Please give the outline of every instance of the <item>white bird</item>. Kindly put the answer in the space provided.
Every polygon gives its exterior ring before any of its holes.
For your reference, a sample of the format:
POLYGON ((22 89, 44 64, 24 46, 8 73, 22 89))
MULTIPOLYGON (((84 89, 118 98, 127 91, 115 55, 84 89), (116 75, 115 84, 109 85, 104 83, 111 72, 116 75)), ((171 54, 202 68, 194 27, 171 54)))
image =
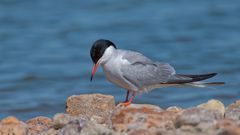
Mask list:
POLYGON ((216 75, 217 73, 204 74, 198 75, 194 75, 176 74, 175 70, 172 66, 167 63, 156 62, 151 60, 145 56, 140 53, 132 51, 126 50, 118 49, 112 41, 101 39, 94 42, 91 49, 90 54, 93 61, 94 65, 92 69, 91 82, 98 66, 101 65, 107 80, 127 90, 126 99, 123 103, 127 107, 133 100, 135 96, 135 93, 147 92, 156 88, 161 88, 161 87, 177 85, 181 85, 204 86, 212 84, 223 84, 223 82, 217 82, 205 83, 200 81, 210 78, 216 75), (132 96, 129 100, 128 97, 130 92, 132 92, 132 96))

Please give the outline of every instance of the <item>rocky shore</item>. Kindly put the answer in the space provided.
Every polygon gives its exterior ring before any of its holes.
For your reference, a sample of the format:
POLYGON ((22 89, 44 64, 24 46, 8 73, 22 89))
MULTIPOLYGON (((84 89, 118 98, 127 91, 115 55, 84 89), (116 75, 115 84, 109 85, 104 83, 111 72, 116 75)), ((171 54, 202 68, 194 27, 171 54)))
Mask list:
POLYGON ((68 98, 66 104, 66 112, 55 114, 54 118, 49 118, 40 116, 29 120, 25 122, 20 121, 16 118, 12 116, 5 118, 0 121, 0 135, 240 135, 240 100, 237 101, 226 107, 218 100, 211 100, 195 107, 184 109, 177 107, 170 107, 166 109, 163 109, 157 106, 146 104, 132 104, 128 107, 124 107, 119 105, 115 106, 114 97, 109 95, 95 94, 90 94, 88 95, 75 95, 68 98))

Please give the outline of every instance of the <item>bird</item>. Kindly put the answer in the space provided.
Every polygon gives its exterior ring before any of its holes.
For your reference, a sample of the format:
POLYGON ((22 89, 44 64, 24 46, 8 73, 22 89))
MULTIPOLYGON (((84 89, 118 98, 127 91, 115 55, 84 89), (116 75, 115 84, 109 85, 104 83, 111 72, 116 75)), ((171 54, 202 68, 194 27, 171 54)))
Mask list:
POLYGON ((202 82, 202 80, 208 79, 217 75, 217 73, 212 73, 192 75, 188 74, 180 74, 176 73, 175 69, 169 64, 151 60, 151 59, 138 52, 128 50, 118 49, 115 44, 111 41, 106 39, 99 39, 94 42, 90 50, 90 54, 93 64, 91 76, 90 81, 92 81, 97 69, 100 64, 103 70, 107 80, 116 85, 127 90, 125 101, 121 103, 125 106, 129 106, 132 102, 136 94, 144 92, 148 92, 154 89, 159 88, 170 86, 181 85, 186 85, 202 87, 213 84, 224 84, 224 82, 202 82), (129 100, 129 93, 133 93, 132 94, 129 100))

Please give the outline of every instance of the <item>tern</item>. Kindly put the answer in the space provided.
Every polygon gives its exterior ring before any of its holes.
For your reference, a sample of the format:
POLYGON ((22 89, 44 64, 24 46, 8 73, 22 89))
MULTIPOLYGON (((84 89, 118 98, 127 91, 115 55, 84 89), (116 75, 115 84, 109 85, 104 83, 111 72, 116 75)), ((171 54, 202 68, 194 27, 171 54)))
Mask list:
POLYGON ((142 54, 138 52, 130 51, 129 50, 117 49, 116 45, 112 41, 104 39, 99 39, 93 43, 90 53, 93 63, 94 64, 92 69, 91 82, 96 71, 98 66, 101 65, 107 80, 127 90, 126 98, 124 102, 121 103, 125 106, 130 105, 134 98, 136 93, 148 92, 154 89, 168 86, 183 85, 199 86, 200 87, 212 84, 223 84, 223 82, 208 82, 210 83, 200 82, 218 74, 216 73, 212 73, 195 75, 181 74, 177 74, 174 68, 170 64, 154 61, 148 58, 142 54), (133 94, 129 100, 130 91, 133 94))

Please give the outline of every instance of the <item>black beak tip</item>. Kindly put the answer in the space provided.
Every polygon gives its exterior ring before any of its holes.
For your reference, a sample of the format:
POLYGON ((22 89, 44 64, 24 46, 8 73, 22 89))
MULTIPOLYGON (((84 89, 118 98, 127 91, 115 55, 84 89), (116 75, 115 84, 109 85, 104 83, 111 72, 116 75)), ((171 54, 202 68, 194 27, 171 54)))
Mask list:
POLYGON ((91 76, 90 81, 91 83, 93 79, 93 76, 91 76))

